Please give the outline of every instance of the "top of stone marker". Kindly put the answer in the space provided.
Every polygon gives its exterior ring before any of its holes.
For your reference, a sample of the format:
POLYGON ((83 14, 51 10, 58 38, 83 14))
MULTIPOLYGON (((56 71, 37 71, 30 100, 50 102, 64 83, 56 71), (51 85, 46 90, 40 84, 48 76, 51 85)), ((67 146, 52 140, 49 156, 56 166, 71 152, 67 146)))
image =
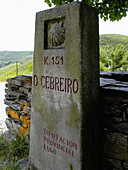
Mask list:
POLYGON ((35 14, 39 15, 37 14, 51 10, 53 10, 59 8, 63 8, 65 5, 65 7, 71 5, 69 6, 73 5, 78 4, 83 4, 87 6, 89 8, 93 8, 96 12, 97 10, 97 14, 98 13, 97 9, 96 9, 93 7, 84 2, 75 1, 77 2, 75 2, 74 0, 73 2, 59 6, 48 9, 41 11, 40 11, 35 14))

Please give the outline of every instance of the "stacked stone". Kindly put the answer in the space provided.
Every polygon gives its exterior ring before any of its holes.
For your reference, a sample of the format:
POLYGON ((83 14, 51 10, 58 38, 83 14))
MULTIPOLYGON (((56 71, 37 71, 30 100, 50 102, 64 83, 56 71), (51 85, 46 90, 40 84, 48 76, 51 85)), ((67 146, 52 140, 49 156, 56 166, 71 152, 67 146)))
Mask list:
POLYGON ((115 72, 116 73, 102 73, 101 76, 101 88, 100 92, 101 96, 100 95, 101 108, 100 106, 102 121, 101 119, 102 125, 102 154, 103 152, 102 159, 103 166, 102 169, 121 170, 127 170, 128 168, 128 72, 123 73, 119 73, 115 72))
POLYGON ((5 92, 6 93, 4 103, 9 107, 6 107, 6 113, 8 117, 7 117, 5 121, 6 125, 9 130, 6 134, 8 133, 11 139, 17 132, 21 137, 21 138, 25 137, 28 139, 29 139, 30 127, 31 109, 31 102, 32 96, 31 92, 32 86, 32 75, 22 75, 14 78, 7 79, 7 82, 5 92))

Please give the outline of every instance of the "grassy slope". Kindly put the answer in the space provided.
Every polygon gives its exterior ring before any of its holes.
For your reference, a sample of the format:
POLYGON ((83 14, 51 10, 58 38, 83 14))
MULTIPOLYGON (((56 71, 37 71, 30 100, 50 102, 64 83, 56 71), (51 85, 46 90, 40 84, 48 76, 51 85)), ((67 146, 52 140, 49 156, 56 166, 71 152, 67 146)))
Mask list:
POLYGON ((33 52, 31 51, 0 51, 0 68, 4 67, 10 64, 18 62, 22 64, 23 64, 27 61, 31 60, 33 56, 33 52))
POLYGON ((0 61, 3 62, 3 68, 1 64, 0 67, 1 65, 0 72, 0 82, 2 81, 6 81, 6 79, 13 77, 17 76, 16 75, 16 62, 18 62, 18 75, 27 74, 32 74, 33 57, 33 52, 27 51, 29 52, 22 52, 24 51, 20 52, 16 51, 15 52, 9 51, 11 52, 7 51, 0 51, 0 61))
MULTIPOLYGON (((11 64, 5 67, 1 68, 0 69, 0 82, 5 81, 9 78, 15 77, 16 75, 16 64, 11 64)), ((28 74, 32 74, 32 70, 33 60, 28 61, 27 63, 19 65, 18 68, 18 75, 28 74)))

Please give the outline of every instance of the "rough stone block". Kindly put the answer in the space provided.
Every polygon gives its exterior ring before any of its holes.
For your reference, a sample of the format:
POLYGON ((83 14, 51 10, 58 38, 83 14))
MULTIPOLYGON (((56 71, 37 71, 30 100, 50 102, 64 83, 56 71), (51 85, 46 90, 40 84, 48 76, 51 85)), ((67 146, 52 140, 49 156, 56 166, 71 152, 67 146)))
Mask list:
POLYGON ((109 158, 105 158, 104 161, 106 162, 104 163, 108 165, 112 168, 116 168, 120 170, 123 170, 122 163, 122 161, 120 160, 113 159, 109 158))
POLYGON ((30 127, 30 118, 27 116, 20 116, 20 119, 22 123, 22 126, 25 128, 30 127))
POLYGON ((30 102, 28 101, 26 100, 28 99, 24 100, 26 99, 22 100, 16 99, 15 101, 20 104, 23 105, 25 105, 30 106, 30 102))
POLYGON ((28 99, 27 100, 31 102, 32 100, 32 95, 29 91, 28 95, 28 99))
POLYGON ((21 105, 16 103, 11 105, 10 104, 10 108, 11 108, 17 111, 21 111, 22 109, 21 105))
POLYGON ((16 97, 18 94, 18 92, 7 89, 5 89, 5 91, 7 95, 16 97))
POLYGON ((22 86, 24 87, 31 90, 32 88, 32 83, 30 82, 26 83, 25 81, 25 84, 22 86))
POLYGON ((99 170, 99 146, 98 127, 99 115, 97 110, 98 102, 99 76, 98 43, 99 39, 98 30, 98 14, 96 10, 86 4, 78 2, 73 3, 37 13, 36 20, 34 63, 33 83, 32 112, 31 122, 30 153, 31 162, 32 162, 35 168, 47 170, 62 170, 67 169, 80 170, 84 169, 89 170, 94 169, 99 170))
POLYGON ((14 109, 13 109, 9 107, 7 108, 6 109, 6 113, 8 117, 9 117, 16 122, 20 123, 19 117, 20 119, 20 113, 14 109))
POLYGON ((31 109, 30 107, 25 107, 25 113, 28 113, 26 114, 30 113, 31 109))
POLYGON ((27 133, 27 136, 30 132, 30 128, 25 128, 22 126, 20 126, 19 129, 19 133, 21 138, 23 139, 27 133))
POLYGON ((114 133, 110 132, 111 133, 107 133, 104 137, 104 152, 106 156, 114 159, 123 160, 128 161, 128 151, 127 153, 128 145, 127 136, 123 134, 115 132, 114 133))
POLYGON ((12 106, 10 105, 15 104, 15 101, 11 100, 8 100, 4 99, 4 104, 5 104, 9 106, 12 106))
POLYGON ((6 95, 5 96, 6 100, 15 100, 16 98, 17 97, 6 95))
POLYGON ((23 87, 20 87, 19 89, 21 93, 23 93, 28 94, 29 90, 23 87))
POLYGON ((128 169, 128 162, 124 162, 123 164, 123 168, 128 169))
MULTIPOLYGON (((107 101, 104 106, 104 112, 105 116, 113 117, 114 116, 120 116, 121 117, 123 113, 122 112, 119 108, 112 107, 111 105, 107 105, 107 101)), ((111 104, 112 104, 112 103, 111 102, 111 104)))
POLYGON ((110 119, 106 118, 105 119, 105 124, 104 122, 105 128, 106 128, 112 131, 123 133, 128 134, 128 122, 122 122, 118 123, 120 122, 116 123, 114 122, 109 118, 110 119))

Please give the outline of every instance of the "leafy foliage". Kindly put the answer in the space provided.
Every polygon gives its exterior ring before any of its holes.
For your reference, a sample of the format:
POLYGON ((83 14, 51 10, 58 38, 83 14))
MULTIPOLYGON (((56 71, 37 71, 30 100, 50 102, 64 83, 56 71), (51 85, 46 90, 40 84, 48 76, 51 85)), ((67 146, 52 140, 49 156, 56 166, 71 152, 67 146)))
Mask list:
MULTIPOLYGON (((109 19, 112 21, 116 21, 115 20, 119 21, 121 18, 126 16, 126 12, 128 11, 128 0, 81 0, 81 1, 86 3, 91 6, 97 9, 100 15, 100 17, 104 19, 105 21, 109 19)), ((54 4, 56 6, 58 6, 69 3, 75 1, 73 0, 45 0, 45 1, 50 7, 54 4)))
POLYGON ((124 36, 118 35, 109 35, 109 40, 107 35, 107 38, 106 35, 102 35, 100 39, 100 71, 128 71, 128 45, 126 43, 128 40, 128 36, 125 36, 125 38, 124 42, 123 43, 122 39, 124 36), (124 45, 119 44, 117 44, 121 42, 124 45))
POLYGON ((100 71, 128 71, 128 36, 121 35, 115 34, 109 34, 105 35, 101 35, 100 38, 100 71))
POLYGON ((125 55, 125 51, 126 52, 122 44, 121 46, 120 43, 115 50, 111 52, 109 63, 110 67, 110 71, 121 71, 121 68, 124 72, 125 71, 123 66, 127 65, 128 64, 127 61, 125 61, 123 60, 125 55))

